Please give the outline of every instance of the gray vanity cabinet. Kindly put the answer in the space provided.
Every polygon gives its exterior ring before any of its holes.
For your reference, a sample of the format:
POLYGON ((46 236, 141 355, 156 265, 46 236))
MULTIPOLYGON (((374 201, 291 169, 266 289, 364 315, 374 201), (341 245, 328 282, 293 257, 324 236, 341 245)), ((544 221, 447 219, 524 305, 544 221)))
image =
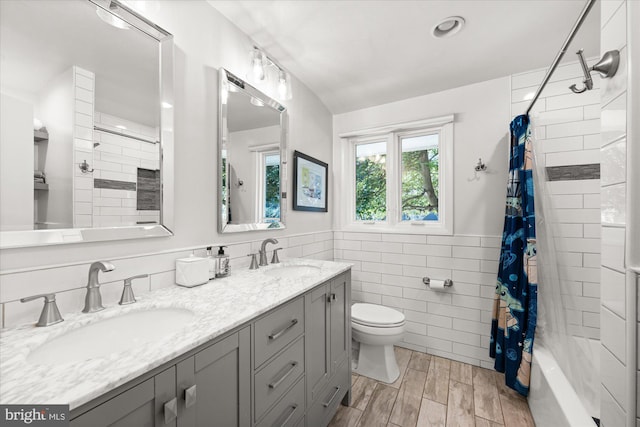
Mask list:
POLYGON ((251 381, 250 366, 250 331, 248 327, 200 351, 193 356, 177 364, 177 384, 178 412, 177 427, 191 427, 212 425, 229 426, 250 426, 250 385, 251 381))
POLYGON ((234 427, 247 427, 251 426, 250 411, 250 387, 251 383, 250 364, 250 328, 247 327, 201 350, 139 384, 118 394, 85 413, 71 420, 71 427, 96 427, 107 426, 130 427, 194 427, 216 425, 234 427))
POLYGON ((70 423, 71 427, 96 427, 103 426, 126 427, 134 427, 175 426, 175 419, 166 424, 164 418, 165 404, 169 411, 174 408, 177 412, 177 400, 175 396, 175 367, 172 367, 126 391, 119 394, 113 398, 80 416, 73 419, 70 423))
POLYGON ((324 427, 331 420, 340 402, 349 405, 350 397, 350 270, 315 287, 304 294, 273 309, 209 344, 205 344, 72 411, 71 427, 98 427, 107 426, 130 427, 268 427, 272 426, 299 427, 324 427))
POLYGON ((327 424, 343 396, 343 403, 348 404, 350 399, 349 388, 350 377, 349 354, 351 337, 350 330, 350 272, 346 272, 316 288, 305 296, 305 309, 307 329, 306 336, 307 393, 307 425, 316 427, 327 424))

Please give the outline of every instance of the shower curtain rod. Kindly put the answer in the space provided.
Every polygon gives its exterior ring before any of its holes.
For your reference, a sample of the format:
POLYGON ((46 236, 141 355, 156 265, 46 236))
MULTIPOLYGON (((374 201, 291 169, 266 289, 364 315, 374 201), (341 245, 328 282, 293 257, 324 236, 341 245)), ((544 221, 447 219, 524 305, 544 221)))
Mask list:
POLYGON ((559 64, 573 38, 583 23, 594 4, 595 4, 596 0, 588 0, 578 18, 572 29, 555 58, 551 66, 542 81, 526 111, 526 114, 529 115, 530 111, 548 82, 551 76, 559 64))
POLYGON ((94 130, 107 133, 124 137, 144 142, 152 144, 156 144, 160 142, 159 141, 155 141, 130 135, 115 131, 94 125, 94 130))

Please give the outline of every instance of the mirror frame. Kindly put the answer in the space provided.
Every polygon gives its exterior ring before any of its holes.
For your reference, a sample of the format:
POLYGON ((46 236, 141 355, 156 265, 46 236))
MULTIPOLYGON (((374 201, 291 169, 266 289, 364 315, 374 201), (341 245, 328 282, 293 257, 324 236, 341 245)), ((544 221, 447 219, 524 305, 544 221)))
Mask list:
MULTIPOLYGON (((218 116, 218 148, 217 152, 218 158, 217 177, 218 181, 217 202, 216 210, 218 214, 218 232, 223 233, 229 233, 253 231, 281 230, 286 228, 285 221, 288 201, 286 189, 287 185, 287 151, 288 115, 286 107, 238 77, 224 68, 219 68, 219 77, 218 116), (223 199, 222 172, 223 174, 222 161, 223 141, 225 132, 228 115, 227 106, 222 97, 229 95, 222 93, 227 90, 228 85, 232 85, 249 96, 261 100, 265 105, 280 112, 280 190, 280 219, 277 228, 264 228, 262 223, 229 224, 224 222, 222 213, 223 199)), ((226 180, 227 194, 229 194, 229 179, 226 180)))
POLYGON ((173 129, 174 125, 173 56, 174 45, 173 35, 117 0, 86 0, 94 5, 101 8, 123 20, 133 27, 158 41, 160 84, 160 98, 169 108, 158 107, 160 118, 160 156, 161 202, 160 223, 131 226, 123 226, 88 228, 45 229, 41 230, 0 231, 0 249, 55 245, 63 244, 120 240, 154 237, 164 237, 173 235, 174 213, 174 140, 173 129), (118 10, 110 10, 109 6, 112 1, 118 6, 118 10))

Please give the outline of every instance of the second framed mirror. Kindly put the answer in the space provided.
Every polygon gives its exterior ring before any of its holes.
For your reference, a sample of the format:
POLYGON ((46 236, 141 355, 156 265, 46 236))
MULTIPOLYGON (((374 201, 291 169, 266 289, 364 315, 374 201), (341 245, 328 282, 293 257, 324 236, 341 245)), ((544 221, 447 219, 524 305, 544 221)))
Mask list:
POLYGON ((218 222, 220 233, 281 229, 285 227, 286 193, 287 112, 285 107, 225 69, 220 69, 218 137, 218 222))

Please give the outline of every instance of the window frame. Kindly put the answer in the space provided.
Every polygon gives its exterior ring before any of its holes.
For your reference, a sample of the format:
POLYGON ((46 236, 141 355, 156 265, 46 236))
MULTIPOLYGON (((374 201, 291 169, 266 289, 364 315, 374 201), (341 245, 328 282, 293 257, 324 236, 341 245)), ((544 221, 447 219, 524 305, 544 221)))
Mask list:
POLYGON ((340 215, 341 229, 347 231, 364 231, 418 234, 434 234, 453 235, 453 192, 454 188, 453 161, 453 129, 454 115, 440 117, 351 132, 338 135, 343 141, 343 180, 345 196, 340 215), (438 134, 439 177, 438 196, 438 221, 422 220, 402 221, 401 215, 402 209, 402 138, 409 136, 427 135, 438 134), (364 221, 355 219, 355 205, 356 187, 355 177, 356 145, 366 143, 386 141, 387 145, 386 162, 387 185, 386 198, 387 213, 385 221, 364 221))
MULTIPOLYGON (((275 221, 268 221, 276 218, 265 218, 266 186, 266 159, 268 156, 277 155, 281 158, 281 154, 279 149, 263 149, 265 150, 255 152, 257 156, 256 163, 256 179, 257 177, 256 187, 258 190, 258 200, 260 201, 257 205, 256 217, 259 223, 279 222, 281 220, 282 212, 282 197, 280 200, 280 217, 275 221)), ((280 180, 280 192, 282 195, 282 178, 280 180)))

